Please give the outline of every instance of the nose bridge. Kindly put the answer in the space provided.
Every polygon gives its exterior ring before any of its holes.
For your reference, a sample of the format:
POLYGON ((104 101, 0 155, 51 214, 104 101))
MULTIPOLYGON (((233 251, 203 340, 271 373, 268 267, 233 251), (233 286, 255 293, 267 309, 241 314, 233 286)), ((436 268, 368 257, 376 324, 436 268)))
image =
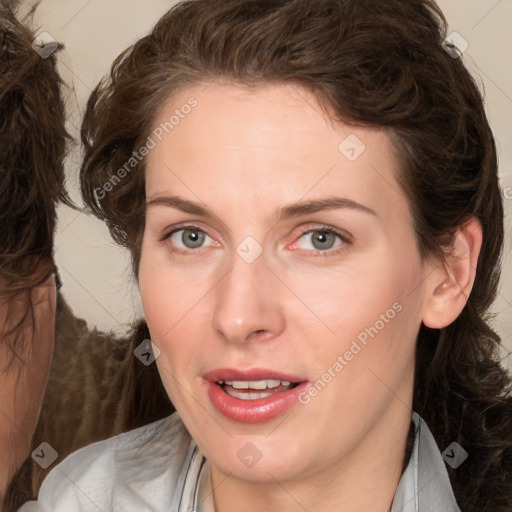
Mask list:
POLYGON ((284 322, 279 304, 278 290, 273 284, 275 278, 268 267, 263 254, 259 254, 256 258, 246 256, 255 248, 251 248, 251 241, 241 243, 233 255, 230 270, 218 284, 216 288, 215 305, 212 318, 212 328, 226 341, 234 343, 244 343, 255 333, 277 334, 283 327, 284 322))

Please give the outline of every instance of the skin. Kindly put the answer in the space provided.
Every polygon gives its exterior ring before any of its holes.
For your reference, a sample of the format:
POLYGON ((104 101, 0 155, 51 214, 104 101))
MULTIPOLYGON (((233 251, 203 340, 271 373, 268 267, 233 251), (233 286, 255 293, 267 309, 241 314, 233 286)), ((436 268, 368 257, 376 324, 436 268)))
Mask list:
POLYGON ((261 85, 252 90, 231 83, 216 83, 184 89, 162 106, 154 125, 165 121, 193 95, 199 105, 147 155, 146 190, 148 202, 173 194, 211 209, 212 217, 204 217, 161 204, 148 206, 138 279, 144 311, 153 340, 162 352, 156 361, 166 389, 190 433, 211 464, 216 512, 240 510, 251 511, 389 510, 401 473, 412 408, 415 339, 422 321, 430 326, 448 325, 460 312, 472 285, 482 232, 475 219, 457 233, 453 257, 444 264, 420 258, 408 205, 395 177, 398 163, 388 135, 384 130, 351 127, 328 119, 311 93, 288 84, 261 85), (402 309, 306 406, 298 403, 280 417, 264 423, 246 424, 227 419, 212 406, 202 375, 217 368, 268 368, 299 376, 314 384, 365 329, 373 325, 397 302, 402 309), (275 211, 287 204, 335 196, 347 198, 375 211, 374 215, 355 208, 341 208, 278 221, 275 211), (355 134, 367 147, 352 163, 337 148, 349 134, 355 134), (253 237, 264 251, 253 263, 247 263, 235 250, 247 236, 253 237), (192 222, 206 235, 199 249, 179 231, 171 237, 164 236, 192 222), (345 243, 337 237, 323 248, 312 241, 328 226, 350 235, 345 243), (261 459, 249 469, 236 455, 250 441, 261 454, 261 459))
MULTIPOLYGON (((25 346, 17 345, 18 358, 15 358, 11 366, 7 369, 7 363, 12 357, 7 340, 2 340, 0 347, 0 368, 2 385, 0 391, 0 453, 2 453, 2 463, 0 467, 0 504, 10 481, 19 467, 30 453, 31 442, 41 410, 42 403, 49 376, 54 347, 56 300, 56 287, 53 273, 44 283, 32 289, 31 295, 34 306, 35 332, 33 329, 30 314, 23 326, 23 333, 27 342, 25 346), (33 334, 34 342, 30 341, 33 334)), ((15 306, 14 315, 18 317, 24 312, 27 303, 21 297, 14 299, 15 306)), ((6 304, 1 304, 0 309, 0 322, 4 330, 6 326, 6 304)))

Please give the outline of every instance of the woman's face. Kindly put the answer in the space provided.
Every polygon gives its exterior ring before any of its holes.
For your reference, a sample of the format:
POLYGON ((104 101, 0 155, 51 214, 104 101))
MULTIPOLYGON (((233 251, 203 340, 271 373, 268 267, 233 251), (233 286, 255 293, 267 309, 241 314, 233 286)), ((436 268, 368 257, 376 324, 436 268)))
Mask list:
POLYGON ((311 92, 287 84, 261 86, 251 91, 240 86, 213 83, 206 87, 189 87, 161 109, 152 132, 146 172, 147 215, 139 274, 141 299, 153 342, 162 351, 156 361, 166 390, 194 439, 217 471, 251 480, 292 479, 318 473, 359 453, 379 450, 382 442, 407 431, 411 413, 415 341, 426 303, 425 279, 428 269, 421 263, 407 202, 395 178, 397 162, 385 131, 329 123, 311 92))

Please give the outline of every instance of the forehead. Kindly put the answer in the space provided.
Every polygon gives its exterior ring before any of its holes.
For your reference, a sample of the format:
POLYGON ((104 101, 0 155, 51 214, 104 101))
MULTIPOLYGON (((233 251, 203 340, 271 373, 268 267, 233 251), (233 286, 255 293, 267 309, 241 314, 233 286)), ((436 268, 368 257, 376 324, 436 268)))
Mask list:
POLYGON ((328 118, 312 92, 291 84, 262 85, 251 89, 240 85, 212 83, 183 89, 162 106, 155 119, 152 134, 156 144, 147 157, 146 174, 146 192, 148 198, 171 193, 195 200, 214 196, 218 204, 255 206, 264 200, 266 205, 297 201, 305 196, 309 199, 341 194, 356 202, 372 205, 386 215, 393 209, 406 207, 406 202, 396 180, 397 161, 389 136, 384 130, 350 126, 328 118))

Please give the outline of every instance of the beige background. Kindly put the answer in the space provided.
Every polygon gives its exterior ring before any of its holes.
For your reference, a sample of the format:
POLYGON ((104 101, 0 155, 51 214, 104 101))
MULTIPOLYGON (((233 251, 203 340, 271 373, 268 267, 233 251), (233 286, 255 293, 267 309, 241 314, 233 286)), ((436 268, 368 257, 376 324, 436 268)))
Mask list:
MULTIPOLYGON (((512 55, 512 0, 438 0, 450 24, 450 32, 457 31, 469 44, 463 59, 485 91, 488 116, 497 140, 500 159, 500 171, 507 215, 506 222, 507 236, 505 248, 504 270, 500 294, 494 306, 496 327, 505 340, 506 346, 503 351, 504 362, 512 369, 512 357, 506 356, 512 349, 512 249, 511 232, 512 204, 512 55)), ((108 70, 111 63, 122 50, 148 31, 161 15, 176 2, 160 0, 42 0, 33 19, 39 33, 46 32, 66 46, 59 58, 60 71, 70 87, 67 93, 70 132, 76 137, 85 101, 93 87, 108 70)), ((93 218, 66 208, 60 208, 56 258, 64 285, 62 290, 78 316, 86 319, 89 325, 121 333, 135 316, 142 314, 136 290, 131 279, 128 256, 113 244, 103 224, 93 218)), ((76 178, 80 155, 76 149, 68 160, 68 186, 74 199, 79 203, 76 178)), ((27 0, 22 4, 22 13, 27 11, 34 2, 27 0)))

